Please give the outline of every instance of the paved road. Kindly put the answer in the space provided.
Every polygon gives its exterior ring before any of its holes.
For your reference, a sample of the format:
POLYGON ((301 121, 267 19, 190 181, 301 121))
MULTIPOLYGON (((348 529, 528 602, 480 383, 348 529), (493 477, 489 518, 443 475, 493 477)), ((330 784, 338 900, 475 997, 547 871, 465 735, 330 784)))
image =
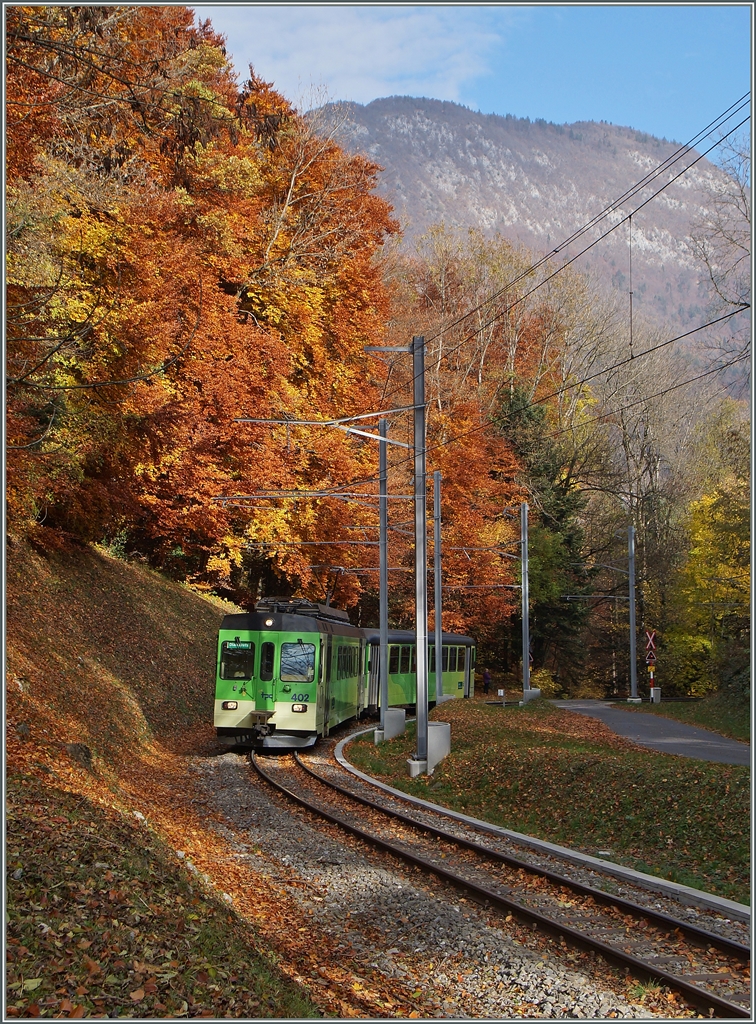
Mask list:
POLYGON ((552 702, 558 706, 600 720, 616 733, 641 745, 659 751, 708 761, 741 765, 751 765, 750 745, 726 738, 709 731, 688 725, 660 715, 624 710, 605 701, 597 700, 558 700, 552 702))

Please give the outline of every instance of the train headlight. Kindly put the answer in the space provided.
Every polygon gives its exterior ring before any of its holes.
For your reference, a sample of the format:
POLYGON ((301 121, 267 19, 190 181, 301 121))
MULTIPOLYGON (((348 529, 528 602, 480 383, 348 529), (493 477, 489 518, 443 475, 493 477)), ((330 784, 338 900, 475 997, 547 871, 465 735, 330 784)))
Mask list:
POLYGON ((291 710, 295 713, 302 713, 307 712, 308 704, 296 703, 292 705, 291 710))
POLYGON ((268 627, 272 626, 274 620, 271 618, 269 618, 265 620, 265 625, 268 627))
POLYGON ((238 702, 234 700, 228 700, 222 702, 222 710, 236 710, 238 707, 238 702))

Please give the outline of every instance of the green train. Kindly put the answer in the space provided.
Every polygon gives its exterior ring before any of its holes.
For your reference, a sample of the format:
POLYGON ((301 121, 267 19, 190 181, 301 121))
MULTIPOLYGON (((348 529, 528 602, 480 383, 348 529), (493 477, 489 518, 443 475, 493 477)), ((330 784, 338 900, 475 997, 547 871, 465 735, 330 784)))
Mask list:
MULTIPOLYGON (((269 598, 257 602, 254 612, 224 616, 218 636, 214 720, 217 736, 262 749, 299 749, 309 747, 341 722, 375 712, 379 709, 379 631, 352 626, 345 611, 301 599, 269 598)), ((443 633, 441 663, 441 692, 437 694, 435 644, 429 644, 429 704, 452 697, 471 696, 474 691, 475 641, 468 636, 443 633)), ((413 706, 416 700, 415 634, 409 631, 389 630, 389 706, 413 706)))

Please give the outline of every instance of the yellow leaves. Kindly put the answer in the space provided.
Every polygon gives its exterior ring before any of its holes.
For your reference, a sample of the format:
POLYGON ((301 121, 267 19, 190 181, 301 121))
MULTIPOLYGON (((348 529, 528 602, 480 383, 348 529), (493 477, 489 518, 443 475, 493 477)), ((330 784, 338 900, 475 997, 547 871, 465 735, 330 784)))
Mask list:
POLYGON ((173 195, 174 199, 179 206, 187 208, 194 207, 195 203, 194 199, 189 194, 185 188, 178 186, 173 191, 173 195))
POLYGON ((257 160, 251 155, 240 156, 234 153, 229 154, 213 144, 203 147, 198 143, 193 151, 198 179, 205 187, 213 187, 222 193, 237 193, 240 198, 248 198, 258 194, 263 184, 263 178, 257 160))

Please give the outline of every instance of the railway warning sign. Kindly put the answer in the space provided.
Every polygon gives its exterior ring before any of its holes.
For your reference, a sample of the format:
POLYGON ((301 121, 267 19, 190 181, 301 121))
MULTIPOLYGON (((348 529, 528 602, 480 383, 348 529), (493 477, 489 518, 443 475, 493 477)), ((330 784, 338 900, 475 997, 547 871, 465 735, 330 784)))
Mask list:
POLYGON ((656 631, 652 630, 650 631, 646 630, 645 632, 647 640, 646 645, 646 650, 650 651, 654 651, 656 647, 655 641, 656 635, 656 631))

